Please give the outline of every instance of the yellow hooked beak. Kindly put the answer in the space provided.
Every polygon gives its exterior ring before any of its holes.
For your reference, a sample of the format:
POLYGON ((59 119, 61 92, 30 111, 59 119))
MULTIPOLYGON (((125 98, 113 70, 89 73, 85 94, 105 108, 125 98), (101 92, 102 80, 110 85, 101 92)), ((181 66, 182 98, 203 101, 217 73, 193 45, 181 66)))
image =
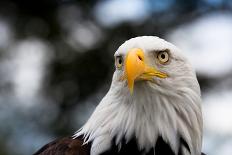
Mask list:
POLYGON ((128 82, 128 86, 131 93, 132 95, 135 80, 151 80, 154 78, 152 77, 166 78, 167 76, 167 74, 163 73, 152 67, 148 66, 145 62, 145 58, 143 50, 138 48, 134 48, 130 50, 129 51, 126 57, 125 63, 125 67, 124 78, 126 78, 128 82))

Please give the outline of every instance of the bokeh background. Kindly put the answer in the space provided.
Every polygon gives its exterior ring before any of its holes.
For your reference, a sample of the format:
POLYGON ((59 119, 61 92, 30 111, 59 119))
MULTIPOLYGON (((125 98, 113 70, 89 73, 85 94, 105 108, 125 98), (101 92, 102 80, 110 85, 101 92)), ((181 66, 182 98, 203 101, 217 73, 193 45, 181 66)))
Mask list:
POLYGON ((175 44, 184 51, 196 69, 202 91, 204 123, 204 134, 203 151, 209 155, 232 155, 232 1, 228 0, 36 0, 0 0, 0 155, 30 155, 46 143, 56 138, 71 135, 82 126, 109 88, 114 68, 114 62, 113 55, 117 48, 126 40, 133 37, 144 35, 155 35, 163 38, 175 44))

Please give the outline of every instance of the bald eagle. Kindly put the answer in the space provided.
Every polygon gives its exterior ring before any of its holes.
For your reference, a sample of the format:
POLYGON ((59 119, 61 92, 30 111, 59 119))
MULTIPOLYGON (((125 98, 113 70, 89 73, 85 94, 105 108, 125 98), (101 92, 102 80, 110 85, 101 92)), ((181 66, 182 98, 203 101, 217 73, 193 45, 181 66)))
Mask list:
POLYGON ((33 155, 127 155, 131 154, 136 155, 201 155, 202 143, 202 126, 201 96, 200 89, 195 72, 188 61, 177 47, 170 43, 164 40, 154 36, 141 36, 129 40, 122 44, 115 53, 115 71, 113 75, 111 86, 108 92, 98 105, 89 119, 80 130, 79 130, 72 136, 56 140, 46 145, 33 155))

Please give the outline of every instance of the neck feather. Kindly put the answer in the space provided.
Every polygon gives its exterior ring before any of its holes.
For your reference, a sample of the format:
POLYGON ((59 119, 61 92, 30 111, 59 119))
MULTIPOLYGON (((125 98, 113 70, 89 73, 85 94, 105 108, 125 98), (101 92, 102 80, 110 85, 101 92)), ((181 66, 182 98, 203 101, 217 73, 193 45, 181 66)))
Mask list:
POLYGON ((133 95, 128 94, 128 89, 122 89, 113 84, 112 84, 111 88, 107 94, 99 104, 90 118, 87 122, 73 137, 84 135, 86 143, 92 141, 91 155, 102 153, 110 147, 113 138, 116 138, 116 145, 120 146, 121 141, 124 137, 127 142, 135 136, 139 147, 139 149, 148 151, 153 147, 155 147, 157 139, 160 136, 169 144, 173 151, 177 154, 179 147, 179 142, 180 136, 185 140, 189 147, 191 154, 196 155, 200 155, 201 149, 202 128, 201 111, 200 105, 201 101, 199 94, 189 88, 183 88, 178 90, 178 93, 174 94, 163 93, 152 87, 154 86, 145 84, 137 85, 138 89, 136 87, 133 95))

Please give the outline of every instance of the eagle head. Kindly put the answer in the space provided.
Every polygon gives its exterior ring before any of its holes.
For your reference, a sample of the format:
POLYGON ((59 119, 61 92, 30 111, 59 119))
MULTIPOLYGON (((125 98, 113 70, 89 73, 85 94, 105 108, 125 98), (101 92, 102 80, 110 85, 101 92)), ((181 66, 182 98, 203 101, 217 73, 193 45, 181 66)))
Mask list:
POLYGON ((162 137, 165 142, 169 144, 174 153, 178 155, 179 147, 183 152, 187 152, 186 148, 180 146, 180 137, 184 140, 187 145, 189 150, 189 154, 194 155, 200 155, 202 142, 202 121, 200 88, 196 76, 195 72, 189 62, 177 47, 166 41, 157 37, 151 36, 143 36, 130 39, 121 45, 115 53, 115 70, 109 91, 99 104, 90 118, 86 123, 73 137, 84 135, 86 143, 92 142, 91 155, 99 154, 109 149, 114 138, 115 144, 120 148, 122 139, 129 141, 135 137, 139 149, 145 152, 155 147, 158 137, 162 137))

